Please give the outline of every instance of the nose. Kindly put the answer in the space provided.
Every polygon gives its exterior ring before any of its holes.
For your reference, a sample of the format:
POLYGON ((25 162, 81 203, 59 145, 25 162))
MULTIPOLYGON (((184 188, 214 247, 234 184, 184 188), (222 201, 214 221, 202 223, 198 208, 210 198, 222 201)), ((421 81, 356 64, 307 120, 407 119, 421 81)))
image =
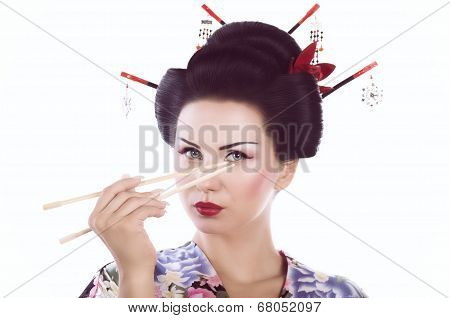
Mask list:
MULTIPOLYGON (((220 174, 213 177, 203 181, 199 183, 195 186, 198 190, 202 192, 215 191, 219 190, 221 186, 221 178, 220 174)), ((200 171, 203 169, 201 169, 195 173, 195 178, 197 179, 214 171, 215 171, 215 169, 211 169, 200 171)))

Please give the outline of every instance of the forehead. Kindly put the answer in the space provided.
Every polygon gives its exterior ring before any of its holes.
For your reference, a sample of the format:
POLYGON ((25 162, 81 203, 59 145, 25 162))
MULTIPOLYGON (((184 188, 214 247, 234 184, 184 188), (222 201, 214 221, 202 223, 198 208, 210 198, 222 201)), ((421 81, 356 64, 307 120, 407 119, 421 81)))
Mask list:
POLYGON ((202 140, 208 143, 231 141, 235 142, 243 140, 260 141, 264 138, 263 121, 262 116, 256 106, 247 103, 229 100, 222 101, 209 99, 203 99, 186 104, 181 111, 177 123, 177 138, 182 137, 189 140, 202 140))

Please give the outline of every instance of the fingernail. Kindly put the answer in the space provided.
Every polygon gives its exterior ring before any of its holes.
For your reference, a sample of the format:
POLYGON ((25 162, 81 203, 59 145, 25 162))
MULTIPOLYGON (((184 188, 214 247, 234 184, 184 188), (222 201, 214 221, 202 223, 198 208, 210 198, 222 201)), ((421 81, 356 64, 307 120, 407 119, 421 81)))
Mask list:
POLYGON ((163 201, 163 204, 164 202, 166 206, 170 205, 170 203, 166 201, 163 201))

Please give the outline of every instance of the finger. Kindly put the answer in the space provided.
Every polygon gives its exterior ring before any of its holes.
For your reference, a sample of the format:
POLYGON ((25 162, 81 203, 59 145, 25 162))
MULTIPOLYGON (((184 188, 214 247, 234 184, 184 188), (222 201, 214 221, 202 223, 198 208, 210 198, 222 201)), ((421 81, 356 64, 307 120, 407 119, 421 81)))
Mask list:
POLYGON ((153 206, 144 205, 140 207, 139 207, 123 218, 124 222, 132 219, 136 221, 145 221, 147 218, 152 217, 161 217, 166 214, 167 211, 165 207, 161 208, 153 206))
MULTIPOLYGON (((130 174, 128 173, 124 173, 123 175, 122 173, 121 179, 125 179, 130 177, 130 174)), ((128 191, 136 192, 135 189, 136 188, 133 188, 128 191)))
POLYGON ((155 197, 155 199, 158 195, 162 190, 163 189, 156 189, 155 191, 141 193, 139 192, 123 191, 117 194, 108 204, 103 210, 98 213, 101 214, 111 214, 116 212, 126 201, 132 197, 148 197, 146 198, 155 197))
POLYGON ((137 176, 138 177, 128 178, 122 179, 118 181, 103 189, 102 193, 96 204, 94 211, 99 211, 103 210, 108 203, 120 192, 132 189, 141 182, 141 177, 137 176))
POLYGON ((117 211, 110 216, 110 222, 114 224, 115 223, 127 216, 131 213, 137 209, 141 207, 149 208, 164 209, 166 206, 166 204, 156 199, 149 197, 132 197, 127 200, 117 211))
POLYGON ((140 193, 127 190, 128 191, 123 191, 118 193, 105 207, 104 209, 99 212, 99 214, 111 214, 121 207, 123 203, 128 199, 135 196, 137 197, 141 196, 145 196, 144 195, 140 193))

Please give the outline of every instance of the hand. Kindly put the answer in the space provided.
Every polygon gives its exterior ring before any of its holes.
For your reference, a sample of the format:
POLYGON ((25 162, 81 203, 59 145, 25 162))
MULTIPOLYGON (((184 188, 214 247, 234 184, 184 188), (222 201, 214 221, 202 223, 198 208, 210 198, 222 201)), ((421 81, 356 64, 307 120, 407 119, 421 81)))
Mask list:
POLYGON ((141 271, 154 267, 156 263, 156 251, 144 227, 144 221, 149 217, 160 217, 164 215, 167 202, 161 202, 157 197, 164 189, 157 189, 153 191, 140 193, 133 190, 141 181, 140 177, 131 178, 127 177, 120 180, 105 188, 100 196, 94 209, 89 218, 88 225, 100 237, 112 254, 120 271, 141 271))

